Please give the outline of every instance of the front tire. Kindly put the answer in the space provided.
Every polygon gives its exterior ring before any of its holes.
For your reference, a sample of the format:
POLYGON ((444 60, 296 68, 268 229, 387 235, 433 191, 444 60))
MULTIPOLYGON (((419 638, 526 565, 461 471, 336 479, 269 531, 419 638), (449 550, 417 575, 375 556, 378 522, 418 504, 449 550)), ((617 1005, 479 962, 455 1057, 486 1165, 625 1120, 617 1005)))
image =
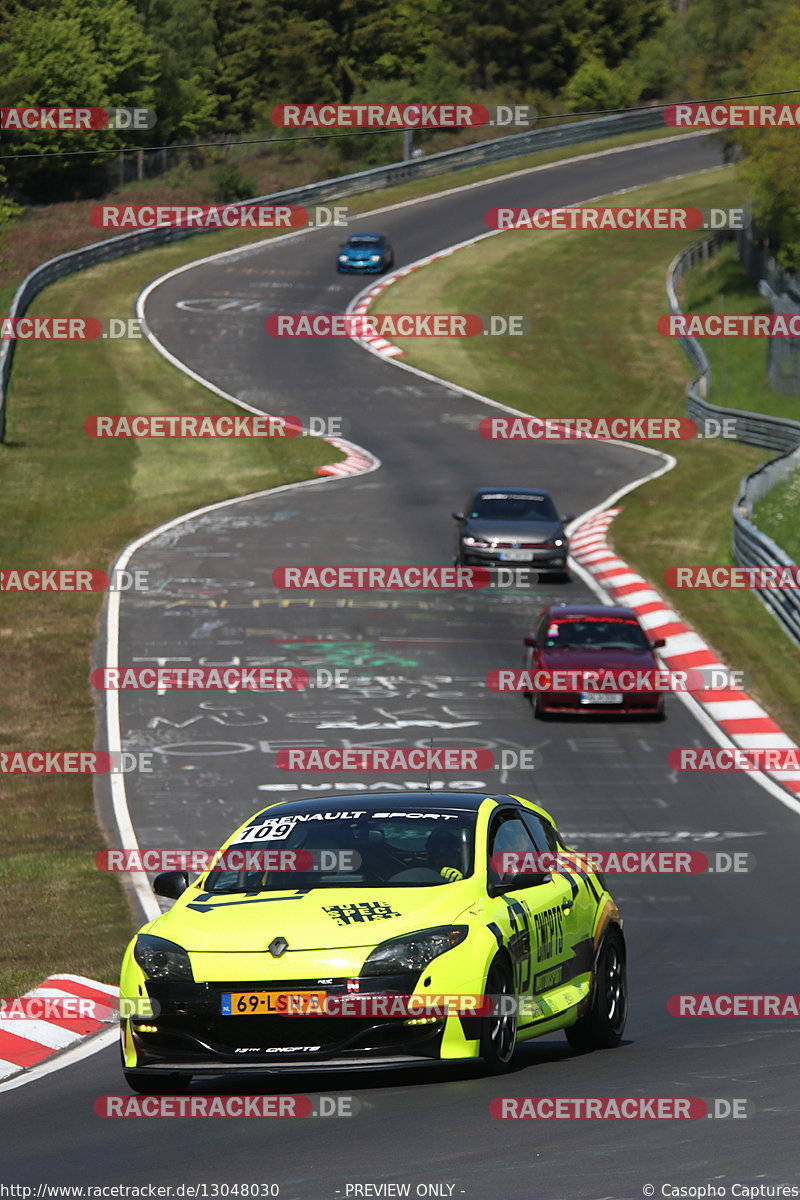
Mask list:
POLYGON ((627 1016, 627 987, 625 946, 621 931, 614 926, 604 937, 599 950, 594 974, 591 1004, 587 1014, 564 1031, 570 1045, 579 1052, 616 1047, 621 1043, 627 1016))
POLYGON ((486 1072, 493 1075, 504 1073, 510 1068, 516 1048, 517 1030, 517 1011, 514 994, 511 971, 506 961, 498 955, 494 960, 489 970, 484 993, 494 999, 494 1007, 492 1013, 482 1019, 480 1052, 486 1072))

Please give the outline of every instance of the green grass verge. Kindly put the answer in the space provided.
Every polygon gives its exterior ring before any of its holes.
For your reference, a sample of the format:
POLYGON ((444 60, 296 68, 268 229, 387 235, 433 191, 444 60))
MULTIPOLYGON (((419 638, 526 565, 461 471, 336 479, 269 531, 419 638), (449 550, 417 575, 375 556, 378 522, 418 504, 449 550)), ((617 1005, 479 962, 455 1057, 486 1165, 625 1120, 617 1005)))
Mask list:
MULTIPOLYGON (((784 394, 771 386, 767 378, 767 340, 760 338, 704 338, 700 340, 711 364, 712 376, 712 401, 719 405, 796 420, 800 419, 800 405, 797 397, 784 394)), ((734 245, 728 244, 705 265, 692 271, 687 278, 681 301, 690 312, 768 313, 772 310, 747 275, 738 259, 734 245)), ((800 554, 800 474, 793 474, 754 506, 754 524, 777 542, 796 563, 800 554)))
MULTIPOLYGON (((703 337, 698 339, 710 362, 712 374, 712 402, 718 405, 798 420, 800 407, 797 396, 788 396, 774 389, 767 380, 767 338, 743 338, 703 337)), ((728 243, 708 263, 690 271, 679 297, 686 312, 740 314, 771 313, 771 308, 748 277, 737 256, 735 245, 728 243)))
MULTIPOLYGON (((697 238, 697 233, 548 232, 514 231, 483 241, 402 280, 382 293, 374 309, 383 312, 437 312, 524 313, 532 320, 532 334, 518 339, 396 339, 406 352, 405 361, 519 409, 542 416, 683 416, 690 366, 678 344, 656 334, 656 319, 666 311, 665 270, 674 255, 697 238)), ((766 459, 766 451, 727 442, 651 442, 675 455, 677 468, 626 497, 610 534, 617 552, 639 570, 730 665, 747 672, 752 692, 791 736, 800 741, 800 687, 796 651, 754 594, 730 591, 676 591, 665 588, 662 575, 669 564, 731 564, 731 510, 742 477, 766 459)), ((731 168, 652 186, 626 194, 625 203, 643 205, 735 206, 747 199, 731 168)), ((558 503, 569 508, 569 480, 564 480, 558 503)))
MULTIPOLYGON (((342 454, 316 439, 260 440, 94 440, 82 432, 85 418, 96 413, 220 413, 233 408, 170 365, 144 341, 21 343, 16 348, 9 399, 7 444, 0 447, 0 559, 4 566, 108 568, 126 543, 165 520, 202 505, 312 476, 317 466, 339 460, 342 454)), ((15 995, 55 971, 68 971, 114 982, 124 944, 133 929, 133 917, 117 877, 96 870, 93 856, 104 844, 95 819, 90 778, 0 776, 0 924, 4 931, 0 995, 15 995)), ((6 686, 0 698, 2 749, 88 749, 95 738, 94 698, 88 681, 90 650, 96 635, 102 597, 90 595, 4 593, 0 642, 6 686)), ((148 252, 73 275, 47 289, 31 306, 31 315, 104 315, 131 313, 135 295, 150 278, 192 254, 186 244, 148 252)))
POLYGON ((797 518, 800 514, 800 471, 795 471, 770 491, 768 495, 754 504, 753 519, 756 526, 774 540, 795 563, 800 562, 800 522, 797 518))

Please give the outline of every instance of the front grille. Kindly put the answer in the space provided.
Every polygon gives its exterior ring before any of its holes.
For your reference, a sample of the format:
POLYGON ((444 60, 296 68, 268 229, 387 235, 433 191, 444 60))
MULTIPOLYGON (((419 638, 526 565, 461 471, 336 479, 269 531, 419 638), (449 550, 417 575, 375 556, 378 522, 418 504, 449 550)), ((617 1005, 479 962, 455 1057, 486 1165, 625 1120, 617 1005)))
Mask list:
POLYGON ((509 539, 493 539, 493 545, 497 548, 541 549, 558 549, 554 541, 545 542, 523 541, 516 541, 509 539))
POLYGON ((253 1016, 249 1017, 222 1017, 206 1020, 196 1020, 185 1017, 160 1022, 157 1034, 135 1034, 140 1054, 140 1065, 161 1060, 182 1061, 211 1058, 240 1063, 265 1060, 276 1054, 322 1056, 354 1052, 415 1053, 436 1055, 444 1021, 434 1026, 405 1026, 401 1019, 390 1020, 385 1018, 379 1023, 367 1018, 253 1016))

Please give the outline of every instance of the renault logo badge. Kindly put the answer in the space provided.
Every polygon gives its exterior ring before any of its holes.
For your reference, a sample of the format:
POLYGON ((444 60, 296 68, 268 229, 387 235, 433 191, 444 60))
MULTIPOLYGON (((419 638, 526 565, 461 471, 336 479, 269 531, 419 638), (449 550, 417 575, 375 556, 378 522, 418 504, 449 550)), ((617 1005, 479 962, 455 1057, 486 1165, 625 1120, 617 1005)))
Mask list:
POLYGON ((281 956, 285 952, 288 947, 288 942, 283 936, 274 938, 267 948, 270 954, 277 958, 281 956))

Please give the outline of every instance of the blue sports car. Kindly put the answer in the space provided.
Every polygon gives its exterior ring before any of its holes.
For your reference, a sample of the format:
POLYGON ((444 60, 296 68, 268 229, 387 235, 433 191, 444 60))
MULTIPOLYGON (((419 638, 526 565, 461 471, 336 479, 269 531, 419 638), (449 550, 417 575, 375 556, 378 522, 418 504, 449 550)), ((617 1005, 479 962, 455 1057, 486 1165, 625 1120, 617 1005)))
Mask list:
POLYGON ((394 255, 392 247, 385 235, 369 233, 352 235, 345 244, 340 247, 337 268, 340 273, 352 272, 361 273, 380 273, 394 265, 394 255))

